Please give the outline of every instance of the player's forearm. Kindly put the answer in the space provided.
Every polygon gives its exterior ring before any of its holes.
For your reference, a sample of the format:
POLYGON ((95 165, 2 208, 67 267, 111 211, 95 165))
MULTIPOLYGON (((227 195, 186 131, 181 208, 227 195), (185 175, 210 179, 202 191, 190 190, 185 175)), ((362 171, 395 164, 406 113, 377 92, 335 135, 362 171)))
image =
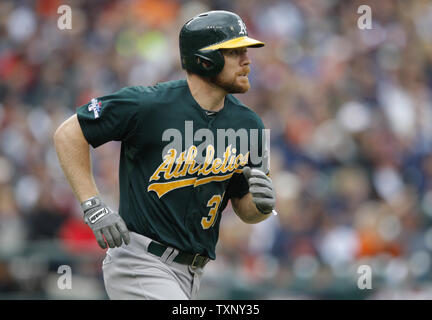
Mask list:
POLYGON ((82 202, 98 194, 98 191, 92 174, 90 154, 89 149, 89 145, 82 132, 76 115, 74 115, 59 126, 54 135, 54 143, 60 164, 65 175, 75 195, 80 202, 82 202))
POLYGON ((251 193, 246 194, 246 195, 239 199, 234 198, 231 202, 234 210, 236 214, 240 217, 240 219, 246 223, 253 224, 258 223, 268 218, 271 214, 264 214, 259 211, 256 206, 252 199, 251 193))

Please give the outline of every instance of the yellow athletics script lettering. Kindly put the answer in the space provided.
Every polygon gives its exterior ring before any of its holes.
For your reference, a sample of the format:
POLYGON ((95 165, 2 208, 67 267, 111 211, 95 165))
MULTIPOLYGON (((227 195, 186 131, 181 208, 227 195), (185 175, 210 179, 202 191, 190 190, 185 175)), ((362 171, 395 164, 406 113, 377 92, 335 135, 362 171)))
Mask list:
POLYGON ((175 149, 169 149, 168 154, 164 156, 164 160, 162 164, 158 167, 152 176, 151 175, 150 181, 154 180, 158 180, 160 179, 159 175, 160 173, 164 173, 164 178, 166 179, 170 179, 173 175, 174 174, 170 174, 170 172, 174 164, 177 152, 175 149))
POLYGON ((226 148, 222 159, 215 157, 215 149, 213 145, 209 145, 206 149, 206 156, 202 164, 197 164, 195 160, 198 152, 196 146, 192 146, 186 151, 181 152, 178 156, 176 149, 170 149, 164 157, 164 160, 155 171, 149 180, 150 184, 147 191, 155 191, 159 198, 172 190, 189 186, 198 186, 215 181, 220 182, 230 179, 234 173, 242 173, 241 167, 246 165, 248 161, 249 153, 236 155, 236 149, 230 145, 226 148), (165 182, 157 183, 151 181, 158 181, 162 176, 167 180, 174 180, 165 182), (184 177, 189 174, 192 175, 196 174, 196 177, 184 179, 172 179, 184 177))

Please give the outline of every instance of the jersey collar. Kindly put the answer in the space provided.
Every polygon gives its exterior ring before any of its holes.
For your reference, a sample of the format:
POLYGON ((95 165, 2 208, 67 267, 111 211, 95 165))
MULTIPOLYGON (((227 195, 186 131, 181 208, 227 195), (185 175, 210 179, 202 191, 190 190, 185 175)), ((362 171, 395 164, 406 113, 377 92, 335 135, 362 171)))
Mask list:
POLYGON ((217 118, 222 114, 224 113, 227 108, 228 104, 228 96, 229 95, 225 96, 224 102, 224 105, 222 109, 214 113, 217 113, 213 115, 207 115, 208 110, 203 109, 198 103, 195 99, 191 93, 191 92, 186 80, 185 79, 185 84, 187 89, 187 93, 188 99, 193 107, 197 110, 203 119, 207 121, 212 121, 217 118))

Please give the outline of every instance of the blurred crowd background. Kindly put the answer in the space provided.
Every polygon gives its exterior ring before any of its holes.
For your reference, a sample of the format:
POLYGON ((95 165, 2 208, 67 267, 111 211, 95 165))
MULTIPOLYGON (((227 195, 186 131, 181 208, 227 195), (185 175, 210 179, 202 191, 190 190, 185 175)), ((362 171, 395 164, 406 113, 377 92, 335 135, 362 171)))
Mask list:
MULTIPOLYGON (((432 3, 427 0, 338 1, 334 0, 246 0, 224 1, 140 0, 109 1, 50 0, 18 1, 2 0, 0 4, 0 299, 106 299, 100 266, 105 252, 98 248, 90 230, 82 221, 82 213, 60 169, 52 141, 54 130, 80 106, 92 99, 131 85, 152 85, 157 82, 185 78, 179 59, 178 34, 182 25, 197 13, 215 9, 233 10, 245 20, 250 35, 266 43, 265 48, 248 50, 252 61, 250 78, 252 90, 237 97, 259 114, 271 132, 271 175, 277 191, 277 215, 257 225, 242 224, 228 206, 223 215, 216 260, 208 264, 201 288, 201 299, 432 299, 432 90, 432 3), (72 30, 59 30, 57 8, 65 3, 72 8, 72 30), (372 10, 372 29, 360 29, 358 7, 367 4, 372 10), (61 290, 58 285, 61 265, 71 266, 72 290, 61 290), (372 273, 372 288, 361 290, 358 286, 361 265, 368 265, 372 273)), ((112 142, 92 150, 96 181, 105 200, 116 209, 118 202, 118 143, 112 142)))

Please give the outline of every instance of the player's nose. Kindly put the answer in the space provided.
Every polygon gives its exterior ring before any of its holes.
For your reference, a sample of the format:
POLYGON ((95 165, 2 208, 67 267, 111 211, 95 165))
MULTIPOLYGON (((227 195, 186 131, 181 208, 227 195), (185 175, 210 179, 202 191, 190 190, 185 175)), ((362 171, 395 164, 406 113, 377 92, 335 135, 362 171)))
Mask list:
POLYGON ((243 52, 241 56, 241 61, 240 59, 241 63, 241 66, 246 66, 251 64, 251 60, 250 59, 247 51, 243 52))

